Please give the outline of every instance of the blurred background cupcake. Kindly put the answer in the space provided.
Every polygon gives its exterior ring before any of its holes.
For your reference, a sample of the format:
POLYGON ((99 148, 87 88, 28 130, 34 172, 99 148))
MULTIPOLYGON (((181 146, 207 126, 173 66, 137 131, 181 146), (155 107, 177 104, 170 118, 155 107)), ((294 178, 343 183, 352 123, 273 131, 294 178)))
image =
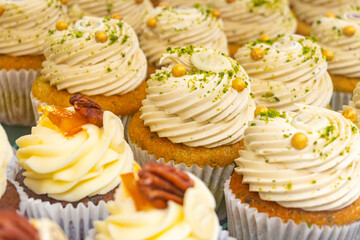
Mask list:
POLYGON ((331 103, 331 107, 335 110, 340 110, 343 105, 348 103, 352 96, 353 91, 360 78, 360 11, 354 11, 350 12, 347 12, 340 16, 332 16, 320 18, 315 21, 311 28, 311 34, 316 37, 320 45, 323 49, 323 55, 327 58, 328 64, 328 70, 332 79, 334 87, 334 93, 331 103))
POLYGON ((37 105, 51 105, 65 107, 71 106, 68 99, 76 94, 82 94, 95 101, 105 110, 113 112, 117 116, 121 117, 125 126, 129 117, 139 109, 142 101, 145 97, 145 93, 147 69, 147 63, 145 55, 139 47, 137 36, 133 29, 126 23, 121 20, 106 18, 85 17, 72 26, 57 24, 57 30, 51 31, 45 46, 45 60, 43 64, 42 74, 34 83, 32 90, 32 98, 34 110, 37 114, 37 105))
POLYGON ((162 55, 168 47, 178 47, 191 45, 196 46, 201 46, 216 49, 221 52, 226 53, 228 52, 227 45, 227 40, 223 31, 223 27, 219 11, 210 9, 196 4, 193 8, 188 8, 157 7, 150 14, 147 19, 147 25, 143 33, 139 38, 141 47, 147 57, 150 64, 159 65, 159 61, 162 55))
POLYGON ((251 89, 257 105, 280 110, 294 111, 298 109, 296 103, 306 104, 316 106, 325 107, 329 104, 333 90, 331 79, 327 71, 327 63, 322 54, 321 48, 313 39, 304 37, 299 35, 280 35, 277 37, 266 41, 258 40, 249 43, 239 49, 236 54, 235 58, 247 72, 251 80, 251 89))
POLYGON ((46 37, 49 29, 53 28, 57 20, 64 17, 65 6, 61 4, 60 0, 23 0, 21 1, 2 1, 0 7, 0 122, 10 125, 24 125, 29 126, 35 123, 31 106, 30 95, 32 83, 39 74, 41 69, 44 58, 43 54, 46 37))
POLYGON ((230 180, 226 182, 225 191, 230 234, 238 239, 274 239, 355 239, 359 236, 360 178, 360 139, 359 130, 354 124, 339 113, 323 108, 299 105, 299 112, 278 112, 272 109, 259 115, 245 131, 245 150, 240 151, 240 157, 236 159, 237 167, 230 180))
POLYGON ((238 157, 238 152, 243 146, 243 134, 249 120, 253 119, 255 104, 250 92, 250 83, 247 75, 240 65, 231 58, 217 51, 204 48, 196 48, 189 46, 180 48, 169 48, 164 55, 160 62, 168 60, 171 64, 158 70, 148 81, 147 95, 140 112, 135 114, 129 124, 129 137, 135 158, 140 164, 153 161, 170 164, 194 174, 204 181, 214 195, 218 206, 223 198, 223 183, 232 172, 233 168, 233 160, 238 157))
POLYGON ((144 25, 145 17, 153 8, 150 0, 69 0, 67 5, 69 6, 69 15, 70 19, 74 22, 85 16, 102 17, 109 16, 113 15, 119 18, 121 17, 126 22, 133 27, 137 34, 139 34, 142 32, 144 25))
POLYGON ((224 23, 224 31, 227 37, 229 44, 230 55, 233 56, 236 51, 236 49, 245 44, 246 42, 258 39, 263 35, 264 40, 275 37, 279 34, 290 34, 295 32, 296 28, 296 21, 290 10, 288 0, 282 0, 256 1, 250 0, 217 0, 213 2, 215 8, 221 12, 221 17, 224 23))

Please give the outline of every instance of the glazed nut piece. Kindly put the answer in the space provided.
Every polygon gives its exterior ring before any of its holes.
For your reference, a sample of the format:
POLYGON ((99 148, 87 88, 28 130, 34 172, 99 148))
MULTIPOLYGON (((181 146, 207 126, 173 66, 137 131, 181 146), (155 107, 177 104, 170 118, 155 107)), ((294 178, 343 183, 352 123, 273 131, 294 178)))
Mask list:
POLYGON ((89 123, 93 124, 99 127, 103 127, 103 112, 99 104, 83 96, 79 95, 74 95, 76 96, 71 97, 69 101, 71 105, 73 105, 76 112, 78 113, 89 121, 89 123))
POLYGON ((194 183, 187 174, 171 166, 155 163, 149 163, 144 165, 138 174, 139 178, 138 182, 138 186, 140 191, 152 204, 155 208, 163 209, 167 207, 167 202, 171 200, 179 204, 183 204, 184 195, 186 190, 194 186, 194 183))

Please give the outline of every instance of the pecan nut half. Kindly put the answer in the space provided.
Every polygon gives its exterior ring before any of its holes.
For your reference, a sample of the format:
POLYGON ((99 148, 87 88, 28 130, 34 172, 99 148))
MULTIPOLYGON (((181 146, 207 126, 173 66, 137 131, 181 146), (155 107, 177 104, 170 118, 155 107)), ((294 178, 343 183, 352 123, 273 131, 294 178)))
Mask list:
POLYGON ((140 191, 156 208, 163 209, 167 207, 167 202, 171 200, 179 204, 183 204, 184 195, 186 190, 194 186, 194 182, 192 180, 187 174, 182 171, 177 169, 174 167, 163 164, 155 163, 146 163, 139 172, 138 175, 139 176, 138 185, 140 191))
POLYGON ((99 104, 83 96, 79 95, 74 95, 76 96, 71 97, 69 101, 71 105, 73 105, 76 112, 77 112, 82 116, 87 119, 89 123, 93 124, 99 127, 103 127, 103 112, 99 104))

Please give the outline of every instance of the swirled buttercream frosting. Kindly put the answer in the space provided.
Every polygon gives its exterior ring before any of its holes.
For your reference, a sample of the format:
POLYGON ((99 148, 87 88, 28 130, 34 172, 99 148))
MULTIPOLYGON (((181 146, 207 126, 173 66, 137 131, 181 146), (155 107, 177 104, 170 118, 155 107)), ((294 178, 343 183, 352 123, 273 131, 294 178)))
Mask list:
POLYGON ((228 0, 218 0, 214 2, 214 7, 218 9, 221 13, 221 17, 224 23, 224 30, 229 43, 232 43, 242 45, 249 41, 255 40, 265 33, 272 38, 277 36, 279 34, 290 34, 295 32, 296 28, 296 22, 295 17, 290 13, 289 4, 287 0, 253 1, 255 0, 238 0, 228 3, 228 0))
POLYGON ((236 59, 249 75, 251 82, 251 89, 255 97, 256 105, 262 105, 280 110, 285 110, 294 111, 298 109, 294 103, 298 103, 316 106, 326 107, 330 100, 333 90, 332 82, 327 70, 327 63, 325 59, 322 55, 321 48, 313 39, 303 37, 299 35, 279 35, 278 37, 265 41, 257 40, 247 44, 239 49, 235 56, 236 59))
POLYGON ((348 105, 345 105, 341 108, 344 110, 349 109, 347 108, 352 108, 356 111, 357 117, 356 121, 355 119, 355 123, 360 129, 360 83, 358 83, 353 91, 353 96, 352 101, 350 101, 348 105))
POLYGON ((162 54, 163 54, 167 47, 178 47, 192 45, 205 47, 215 49, 224 53, 228 53, 227 40, 223 30, 222 20, 216 17, 211 14, 211 9, 203 7, 198 4, 191 8, 167 8, 157 7, 149 14, 148 19, 151 18, 155 19, 156 23, 156 27, 151 27, 147 26, 140 38, 140 44, 142 49, 150 62, 158 65, 162 54))
POLYGON ((199 4, 203 6, 207 6, 211 7, 213 4, 214 0, 181 0, 173 0, 168 2, 171 6, 180 7, 191 7, 195 5, 193 4, 199 4))
POLYGON ((42 76, 60 91, 65 89, 70 93, 80 93, 88 96, 97 95, 103 95, 108 96, 125 94, 137 88, 145 78, 147 70, 147 63, 145 55, 140 48, 136 34, 132 28, 126 23, 121 20, 106 18, 85 17, 76 22, 74 26, 62 31, 51 31, 44 52, 46 60, 43 64, 42 76), (96 34, 100 32, 103 39, 96 40, 96 34))
POLYGON ((7 182, 6 170, 8 162, 10 161, 13 155, 13 152, 8 140, 7 136, 2 126, 0 124, 0 144, 1 142, 0 149, 0 200, 4 193, 5 193, 7 182))
POLYGON ((42 55, 48 32, 55 24, 58 19, 65 17, 64 12, 64 5, 60 4, 60 0, 4 0, 0 2, 3 11, 0 18, 0 54, 15 56, 34 55, 42 55))
POLYGON ((323 17, 314 22, 311 29, 312 36, 316 36, 321 46, 325 49, 331 50, 335 56, 328 63, 328 69, 331 74, 343 76, 351 78, 360 78, 360 37, 360 11, 354 11, 352 12, 346 12, 342 17, 332 18, 323 17), (355 28, 355 32, 353 36, 346 36, 343 31, 348 26, 355 28))
POLYGON ((253 118, 255 104, 251 96, 249 79, 246 73, 240 65, 231 58, 217 51, 204 48, 196 48, 190 46, 181 48, 169 48, 160 61, 170 61, 169 65, 157 70, 148 81, 147 96, 143 103, 141 118, 144 120, 144 124, 149 127, 152 132, 156 132, 161 137, 165 137, 174 143, 181 143, 193 147, 203 146, 209 148, 236 143, 243 139, 243 134, 249 120, 253 118), (181 77, 175 77, 172 71, 175 64, 182 64, 186 69, 186 73, 181 77), (232 82, 236 79, 244 81, 244 89, 239 92, 232 87, 232 82))
POLYGON ((360 159, 359 155, 360 149, 360 137, 358 128, 350 121, 339 113, 324 108, 302 105, 298 105, 299 109, 298 113, 290 112, 279 112, 272 110, 263 113, 251 122, 245 133, 245 150, 240 152, 240 157, 235 160, 237 165, 236 172, 243 176, 243 183, 249 184, 250 191, 258 192, 261 199, 276 202, 280 205, 289 208, 300 208, 307 211, 324 211, 341 209, 353 203, 360 195, 360 159), (300 142, 294 136, 299 133, 305 136, 302 140, 306 143, 301 151, 294 147, 300 142))
POLYGON ((103 128, 92 124, 86 124, 82 126, 81 131, 71 136, 65 136, 56 125, 52 123, 48 117, 43 117, 36 126, 32 128, 31 134, 19 138, 16 142, 19 147, 17 154, 19 164, 25 171, 23 174, 25 178, 24 183, 30 190, 37 194, 46 194, 50 197, 62 201, 75 202, 88 196, 93 196, 99 194, 105 194, 118 186, 121 180, 119 175, 132 171, 133 155, 131 149, 124 139, 124 129, 120 119, 111 112, 105 111, 103 117, 103 128))

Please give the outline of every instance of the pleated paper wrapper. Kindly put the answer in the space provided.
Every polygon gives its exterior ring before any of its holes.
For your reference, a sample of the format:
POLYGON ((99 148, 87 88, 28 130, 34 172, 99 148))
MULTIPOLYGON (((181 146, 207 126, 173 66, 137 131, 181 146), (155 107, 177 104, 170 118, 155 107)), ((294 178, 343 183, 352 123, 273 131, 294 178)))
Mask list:
POLYGON ((337 111, 342 110, 342 106, 344 105, 348 105, 351 100, 352 100, 353 94, 349 93, 334 91, 330 102, 330 106, 332 110, 337 111))
POLYGON ((285 224, 280 217, 270 217, 265 213, 259 213, 256 208, 252 208, 246 203, 242 203, 240 199, 236 199, 229 186, 231 180, 227 180, 224 189, 226 202, 228 221, 228 229, 231 236, 239 240, 270 240, 274 239, 279 240, 349 240, 360 239, 360 222, 342 226, 324 226, 320 229, 316 224, 309 227, 307 223, 303 222, 298 226, 292 219, 285 224))

